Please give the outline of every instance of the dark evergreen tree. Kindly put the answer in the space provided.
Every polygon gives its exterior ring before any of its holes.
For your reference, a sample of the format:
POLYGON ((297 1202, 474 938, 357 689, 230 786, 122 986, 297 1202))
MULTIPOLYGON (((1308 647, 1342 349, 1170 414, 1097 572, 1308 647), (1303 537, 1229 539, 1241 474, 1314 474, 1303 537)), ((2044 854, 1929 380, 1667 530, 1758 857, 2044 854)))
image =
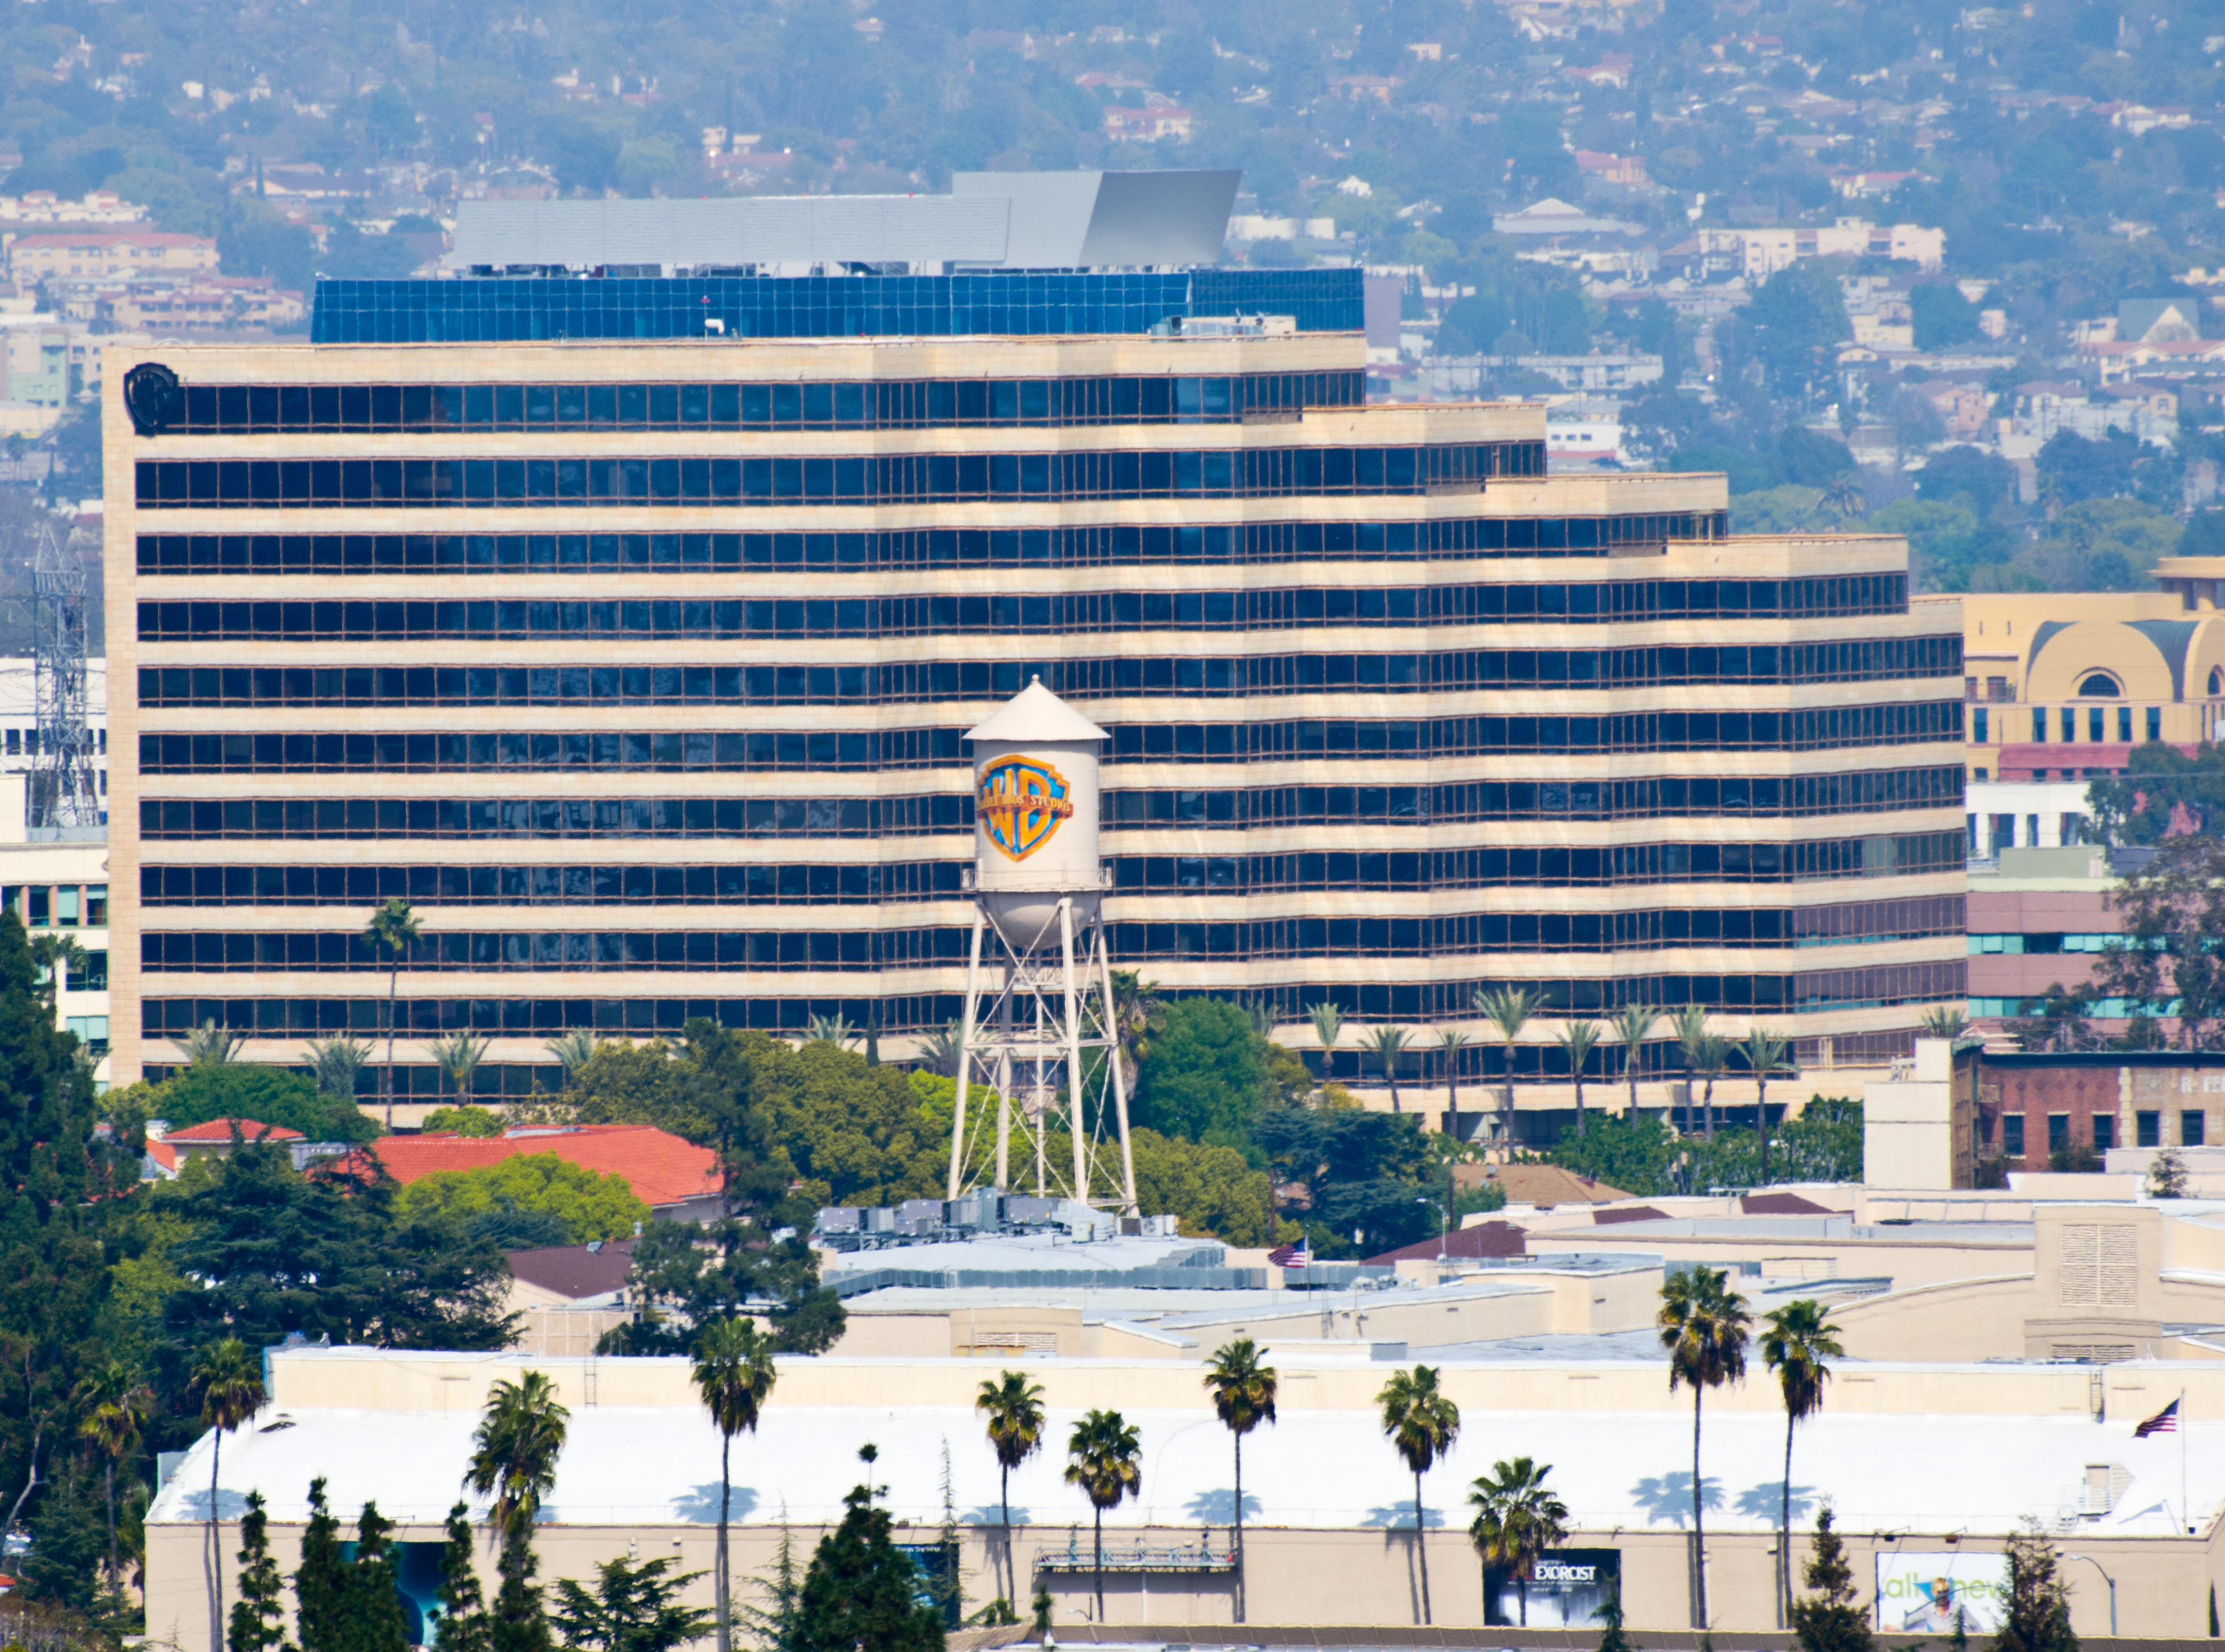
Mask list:
POLYGON ((290 1652, 284 1629, 284 1580, 269 1547, 267 1509, 260 1491, 250 1491, 240 1524, 238 1596, 231 1609, 227 1638, 229 1652, 290 1652))
POLYGON ((488 1626, 488 1652, 552 1652, 554 1644, 547 1620, 542 1591, 533 1581, 538 1567, 526 1529, 521 1524, 505 1535, 498 1558, 498 1586, 488 1626))
POLYGON ((2071 1627, 2067 1584, 2060 1573, 2058 1553, 2035 1522, 2028 1521, 2022 1530, 2008 1538, 2004 1549, 2009 1563, 2009 1592, 2002 1624, 1994 1641, 1995 1652, 2077 1652, 2079 1642, 2071 1627))
POLYGON ((1633 1652, 1624 1631, 1625 1615, 1620 1604, 1619 1587, 1610 1592, 1605 1603, 1593 1615, 1603 1626, 1597 1652, 1633 1652))
POLYGON ((1802 1652, 1871 1652, 1873 1639, 1867 1613, 1858 1603, 1853 1573, 1847 1560, 1842 1542, 1834 1529, 1832 1509, 1827 1503, 1818 1511, 1810 1557, 1802 1575, 1808 1595, 1791 1603, 1790 1615, 1796 1641, 1802 1652))
POLYGON ((796 1565, 793 1538, 783 1510, 780 1539, 770 1575, 761 1585, 768 1599, 766 1605, 737 1605, 734 1616, 738 1624, 752 1631, 757 1643, 766 1652, 795 1652, 795 1636, 802 1585, 796 1565))
POLYGON ((311 1514, 301 1539, 299 1567, 294 1579, 301 1652, 350 1652, 348 1620, 350 1572, 343 1555, 342 1526, 327 1504, 325 1479, 320 1477, 311 1482, 308 1496, 311 1514))
POLYGON ((407 1652, 409 1641, 399 1587, 397 1559, 390 1535, 394 1525, 378 1513, 374 1501, 364 1504, 358 1517, 355 1552, 350 1567, 346 1589, 348 1652, 407 1652))
POLYGON ((860 1484, 845 1497, 847 1512, 840 1526, 821 1541, 808 1568, 799 1604, 793 1652, 852 1652, 861 1643, 877 1652, 941 1652, 946 1642, 941 1612, 934 1605, 920 1604, 918 1569, 892 1545, 891 1515, 877 1504, 872 1488, 860 1484))
POLYGON ((91 1617, 100 1610, 100 1590, 107 1549, 103 1482, 89 1463, 73 1456, 46 1468, 29 1522, 33 1541, 29 1554, 18 1563, 28 1595, 91 1617))
POLYGON ((678 1605, 676 1597, 705 1573, 666 1576, 674 1561, 665 1557, 637 1564, 619 1557, 599 1566, 593 1592, 567 1578, 556 1583, 558 1603, 549 1620, 561 1632, 567 1652, 663 1652, 702 1636, 715 1623, 713 1613, 678 1605))
POLYGON ((469 1521, 467 1505, 460 1500, 450 1510, 446 1525, 447 1541, 441 1556, 439 1598, 440 1616, 434 1643, 434 1652, 489 1652, 490 1626, 474 1563, 475 1535, 469 1521))

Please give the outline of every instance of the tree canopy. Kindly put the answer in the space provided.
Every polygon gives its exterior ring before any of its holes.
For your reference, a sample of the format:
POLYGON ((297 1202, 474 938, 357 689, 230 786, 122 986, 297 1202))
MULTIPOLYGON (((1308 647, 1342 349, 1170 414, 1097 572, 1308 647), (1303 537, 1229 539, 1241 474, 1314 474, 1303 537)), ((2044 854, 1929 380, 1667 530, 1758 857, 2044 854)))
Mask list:
POLYGON ((623 1237, 652 1219, 650 1206, 635 1195, 623 1174, 600 1173, 571 1163, 552 1153, 522 1155, 471 1170, 432 1173, 402 1188, 395 1199, 396 1217, 404 1222, 434 1215, 449 1218, 461 1226, 483 1215, 510 1212, 551 1217, 562 1225, 562 1244, 623 1237))

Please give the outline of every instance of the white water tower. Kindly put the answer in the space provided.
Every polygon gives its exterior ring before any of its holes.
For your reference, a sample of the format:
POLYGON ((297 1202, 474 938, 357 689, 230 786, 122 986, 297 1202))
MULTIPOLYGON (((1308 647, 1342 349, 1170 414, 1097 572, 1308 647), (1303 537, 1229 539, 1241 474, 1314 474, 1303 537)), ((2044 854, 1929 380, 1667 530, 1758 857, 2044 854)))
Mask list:
POLYGON ((974 1083, 989 1083, 997 1097, 994 1187, 1008 1188, 1013 1111, 1034 1144, 1036 1192, 1055 1191, 1044 1147, 1051 1126, 1063 1121, 1071 1133, 1071 1168, 1057 1171, 1064 1196, 1137 1211, 1124 1075, 1120 1072, 1112 987, 1100 908, 1106 877, 1099 858, 1100 747, 1108 736, 1042 686, 1039 679, 964 737, 974 745, 975 858, 972 883, 976 908, 960 1035, 948 1197, 955 1199, 972 1180, 968 1101, 974 1083), (1104 1161, 1117 1138, 1118 1168, 1104 1161))

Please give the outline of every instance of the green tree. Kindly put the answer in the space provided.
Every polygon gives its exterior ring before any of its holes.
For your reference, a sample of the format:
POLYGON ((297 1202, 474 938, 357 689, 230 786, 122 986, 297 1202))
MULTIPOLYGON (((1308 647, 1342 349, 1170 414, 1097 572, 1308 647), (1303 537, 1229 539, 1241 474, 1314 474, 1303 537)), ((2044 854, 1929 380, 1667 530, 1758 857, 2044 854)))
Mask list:
POLYGON ((554 1383, 542 1372, 528 1370, 519 1381, 498 1380, 493 1384, 472 1440, 474 1451, 464 1480, 467 1488, 492 1499, 488 1522, 493 1529, 503 1534, 529 1534, 542 1499, 554 1486, 557 1465, 567 1434, 568 1411, 557 1399, 554 1383))
POLYGON ((1340 1040, 1343 1020, 1341 1012, 1334 1002, 1323 1002, 1309 1006, 1308 1014, 1322 1051, 1322 1079, 1325 1084, 1330 1077, 1334 1052, 1340 1040))
POLYGON ((207 1540, 212 1583, 211 1646, 222 1644, 226 1621, 224 1611, 219 1540, 220 1524, 220 1457, 223 1437, 250 1420, 265 1402, 259 1361, 238 1338, 230 1336, 203 1351, 193 1369, 192 1390, 199 1397, 199 1420, 212 1430, 207 1540))
POLYGON ((381 1079, 386 1129, 393 1127, 395 1055, 399 966, 422 937, 411 904, 399 897, 390 897, 373 915, 363 935, 363 944, 376 954, 383 953, 390 966, 390 994, 387 1010, 387 1053, 381 1079))
POLYGON ((459 1499, 447 1515, 440 1572, 438 1620, 433 1652, 490 1652, 490 1626, 474 1561, 475 1538, 469 1522, 467 1504, 459 1499))
POLYGON ((174 1130, 222 1118, 240 1118, 296 1130, 313 1142, 368 1142, 380 1132, 377 1121, 361 1112, 352 1100, 320 1095, 309 1080, 289 1070, 247 1063, 187 1066, 160 1084, 136 1084, 111 1092, 104 1099, 106 1111, 119 1125, 135 1129, 149 1117, 166 1120, 174 1130))
POLYGON ((739 1613, 763 1652, 795 1652, 802 1581, 796 1567, 792 1534, 783 1509, 779 1539, 770 1574, 759 1582, 767 1599, 766 1605, 745 1605, 739 1613))
POLYGON ((984 1379, 977 1394, 976 1408, 985 1415, 986 1433, 999 1465, 1002 1545, 1007 1576, 1005 1597, 1007 1601, 1017 1599, 1017 1573, 1012 1554, 1009 1474, 1040 1449, 1044 1425, 1042 1389, 1020 1371, 1005 1370, 994 1381, 984 1379))
POLYGON ((1620 1117, 1605 1116, 1594 1122, 1586 1138, 1566 1136, 1546 1150, 1544 1156, 1550 1162, 1637 1196, 1652 1196, 1670 1192, 1670 1167, 1680 1148, 1675 1130, 1658 1117, 1633 1111, 1620 1117))
POLYGON ((316 1092, 329 1101, 343 1103, 351 1112, 356 1110, 356 1081, 361 1067, 372 1053, 371 1046, 345 1035, 338 1035, 308 1042, 304 1052, 313 1069, 316 1092))
POLYGON ((1789 1603, 1792 1594, 1790 1550, 1792 1453, 1797 1423, 1821 1408, 1830 1370, 1828 1361, 1844 1355, 1836 1338, 1839 1328, 1829 1322, 1820 1302, 1802 1298, 1765 1315, 1760 1345, 1766 1367, 1777 1373, 1787 1418, 1784 1476, 1781 1489, 1780 1560, 1780 1603, 1789 1603))
POLYGON ((1941 281, 1919 284, 1911 290, 1910 300, 1916 350, 1927 352, 1946 350, 1981 338, 1979 310, 1954 285, 1941 281))
POLYGON ((651 1219, 650 1206, 636 1196, 623 1174, 599 1173, 551 1154, 523 1155, 470 1170, 433 1172, 402 1188, 395 1202, 396 1218, 406 1221, 435 1214, 460 1222, 491 1211, 507 1209, 554 1215, 563 1223, 567 1244, 624 1237, 651 1219))
POLYGON ((1662 1288, 1656 1322, 1661 1344, 1669 1355, 1671 1392, 1689 1383, 1694 1398, 1692 1497, 1693 1526, 1689 1570, 1693 1628, 1704 1632, 1708 1626, 1704 1565, 1703 1483, 1702 1470, 1702 1401, 1706 1389, 1743 1379, 1750 1320, 1745 1298, 1726 1288, 1726 1274, 1696 1264, 1670 1275, 1662 1288))
POLYGON ((703 1573, 666 1576, 675 1561, 667 1556, 636 1564, 621 1557, 599 1563, 593 1592, 567 1578, 556 1581, 557 1604, 549 1618, 568 1652, 666 1652, 700 1637, 713 1621, 713 1614, 681 1605, 676 1597, 703 1573))
POLYGON ((1223 1345, 1208 1363, 1204 1380, 1218 1416, 1232 1435, 1234 1457, 1233 1540, 1237 1580, 1235 1621, 1244 1623, 1246 1611, 1243 1539, 1242 1440, 1260 1424, 1275 1422, 1278 1378, 1276 1369, 1261 1362, 1258 1345, 1246 1336, 1223 1345))
POLYGON ((729 1556, 732 1438, 739 1432, 755 1430, 777 1379, 770 1342, 750 1320, 737 1317, 713 1321, 698 1334, 693 1376, 700 1397, 721 1437, 720 1501, 714 1573, 715 1605, 719 1652, 732 1652, 731 1572, 729 1556))
POLYGON ((487 1037, 473 1035, 467 1029, 459 1028, 433 1043, 432 1049, 434 1063, 460 1104, 469 1101, 476 1073, 484 1058, 491 1041, 487 1037))
POLYGON ((1630 1003, 1619 1011, 1612 1025, 1623 1052, 1623 1074, 1629 1089, 1629 1117, 1633 1120, 1639 1117, 1638 1086, 1643 1048, 1661 1018, 1660 1012, 1650 1005, 1630 1003))
POLYGON ((343 1551, 342 1526, 328 1506, 324 1477, 312 1480, 308 1492, 309 1518, 305 1526, 300 1547, 298 1569, 293 1579, 301 1652, 345 1652, 350 1632, 349 1574, 343 1551))
POLYGON ((346 1586, 348 1652, 406 1652, 408 1642, 399 1591, 397 1559, 391 1535, 394 1524, 378 1513, 375 1502, 366 1502, 358 1516, 355 1548, 346 1586))
POLYGON ((75 1398, 82 1414, 78 1434, 92 1443, 103 1459, 109 1547, 109 1578, 111 1589, 123 1587, 116 1514, 115 1480, 117 1465, 136 1455, 140 1447, 143 1432, 155 1396, 135 1367, 111 1358, 79 1383, 75 1398))
MULTIPOLYGON (((1785 401, 1806 405, 1832 382, 1836 363, 1836 345, 1851 336, 1851 326, 1835 274, 1816 261, 1802 261, 1776 272, 1762 283, 1739 322, 1766 370, 1772 392, 1785 401)), ((1787 479, 1810 483, 1809 476, 1795 475, 1787 479)))
POLYGON ((1315 1223, 1309 1229, 1327 1254, 1351 1254, 1345 1247, 1356 1229, 1377 1247, 1395 1247, 1420 1238, 1437 1225, 1431 1206, 1438 1185, 1429 1174, 1428 1149, 1415 1115, 1396 1116, 1355 1108, 1316 1108, 1282 1105, 1264 1111, 1254 1130, 1255 1144, 1266 1156, 1277 1182, 1303 1184, 1315 1223))
POLYGON ((426 1135, 449 1133, 472 1139, 492 1139, 502 1135, 505 1127, 501 1117, 490 1109, 477 1105, 452 1105, 433 1109, 422 1121, 419 1133, 426 1135))
POLYGON ((1486 1567, 1502 1570, 1517 1579, 1521 1626, 1527 1627, 1527 1587, 1538 1558, 1566 1540, 1569 1510, 1545 1484, 1551 1465, 1537 1465, 1527 1455, 1495 1462, 1492 1474, 1474 1480, 1468 1501, 1478 1510, 1470 1529, 1470 1536, 1486 1567))
POLYGON ((1827 1501, 1818 1510, 1810 1555, 1802 1578, 1809 1595, 1792 1603, 1789 1613, 1799 1652, 1871 1652, 1873 1640, 1867 1614, 1860 1603, 1852 1570, 1846 1559, 1842 1542, 1834 1529, 1832 1510, 1827 1501))
POLYGON ((1584 1071, 1601 1033, 1599 1024, 1587 1018, 1579 1018, 1568 1022, 1556 1036, 1569 1063, 1575 1091, 1575 1134, 1581 1140, 1588 1132, 1586 1111, 1583 1099, 1584 1071))
POLYGON ((1407 1054, 1410 1034, 1407 1029, 1385 1025, 1374 1028, 1362 1037, 1362 1049, 1372 1060, 1388 1083, 1394 1116, 1402 1111, 1398 1093, 1398 1076, 1407 1054))
POLYGON ((2225 841, 2202 831, 2166 838, 2146 865, 2121 877, 2110 903, 2120 916, 2121 935, 2105 948, 2092 975, 2092 989, 2100 996, 2126 998, 2152 1015, 2175 1018, 2178 1044, 2188 1049, 2213 1048, 2225 1039, 2225 841))
POLYGON ((1117 1509, 1129 1495, 1141 1495, 1140 1446, 1138 1433, 1118 1412, 1093 1408, 1074 1427, 1068 1441, 1065 1482, 1081 1487, 1092 1504, 1094 1522, 1094 1572, 1098 1622, 1104 1622, 1102 1516, 1109 1509, 1117 1509))
POLYGON ((1511 1150, 1515 1115, 1514 1070, 1516 1048, 1521 1032, 1542 1004, 1542 994, 1529 989, 1509 986, 1488 992, 1479 987, 1474 994, 1474 1008, 1495 1028, 1505 1051, 1505 1086, 1499 1143, 1511 1150))
POLYGON ((501 1535, 497 1563, 498 1583, 495 1600, 489 1616, 488 1643, 490 1652, 552 1652, 554 1642, 546 1613, 542 1592, 535 1581, 538 1563, 527 1529, 520 1528, 508 1530, 501 1535))
POLYGON ((1455 1141, 1461 1140, 1459 1082, 1461 1050, 1469 1043, 1468 1035, 1460 1029, 1448 1027, 1436 1029, 1437 1040, 1441 1051, 1448 1092, 1448 1134, 1455 1141))
POLYGON ((1596 1652, 1634 1652, 1624 1632, 1625 1617, 1620 1601, 1619 1586, 1611 1584, 1606 1602, 1593 1614, 1604 1626, 1596 1652))
POLYGON ((231 1607, 227 1645, 230 1652, 284 1652, 288 1646, 284 1624, 283 1580, 269 1547, 267 1510, 260 1491, 250 1491, 240 1525, 241 1548, 238 1550, 239 1598, 231 1607))
POLYGON ((891 1516, 878 1503, 870 1485, 859 1485, 845 1497, 846 1516, 836 1529, 822 1539, 808 1569, 796 1607, 791 1652, 852 1652, 861 1644, 877 1652, 942 1652, 946 1635, 941 1611, 918 1599, 919 1575, 915 1565, 891 1543, 891 1516))
POLYGON ((1429 1468, 1448 1453, 1459 1434, 1460 1415, 1456 1403, 1439 1388, 1440 1370, 1418 1364, 1407 1370, 1395 1371, 1378 1396, 1383 1429, 1415 1478, 1414 1541, 1421 1586, 1422 1617, 1424 1625, 1433 1622, 1426 1559, 1426 1537, 1422 1478, 1429 1468))
POLYGON ((1994 1645, 1995 1652, 2076 1652, 2080 1643, 2071 1626, 2068 1586, 2061 1573, 2059 1552, 2035 1520, 2027 1517, 2021 1529, 2009 1536, 2003 1546, 2009 1569, 2008 1596, 1994 1645))
POLYGON ((564 1091, 569 1092, 573 1091, 586 1067, 603 1044, 591 1029, 580 1027, 547 1042, 544 1048, 562 1069, 564 1091))
POLYGON ((1143 1052, 1133 1122, 1173 1137, 1239 1149, 1247 1142, 1265 1087, 1266 1073, 1258 1047, 1262 1041, 1241 1008, 1225 1000, 1192 997, 1169 1004, 1143 1052))
POLYGON ((1740 1048, 1757 1083, 1757 1130, 1761 1156, 1759 1180, 1764 1186, 1768 1182, 1768 1147, 1772 1132, 1766 1102, 1766 1086, 1769 1078, 1786 1067, 1791 1047, 1786 1041, 1758 1026, 1750 1029, 1746 1040, 1740 1048))

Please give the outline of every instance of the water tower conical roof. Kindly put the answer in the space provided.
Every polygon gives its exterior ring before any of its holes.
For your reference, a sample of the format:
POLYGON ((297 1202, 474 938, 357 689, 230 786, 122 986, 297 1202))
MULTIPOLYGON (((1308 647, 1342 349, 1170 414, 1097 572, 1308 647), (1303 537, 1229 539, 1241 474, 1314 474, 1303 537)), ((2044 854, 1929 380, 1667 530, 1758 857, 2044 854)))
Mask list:
POLYGON ((1019 744, 1032 742, 1105 742, 1110 737, 1042 685, 1038 676, 1017 695, 962 737, 968 740, 1019 744))

